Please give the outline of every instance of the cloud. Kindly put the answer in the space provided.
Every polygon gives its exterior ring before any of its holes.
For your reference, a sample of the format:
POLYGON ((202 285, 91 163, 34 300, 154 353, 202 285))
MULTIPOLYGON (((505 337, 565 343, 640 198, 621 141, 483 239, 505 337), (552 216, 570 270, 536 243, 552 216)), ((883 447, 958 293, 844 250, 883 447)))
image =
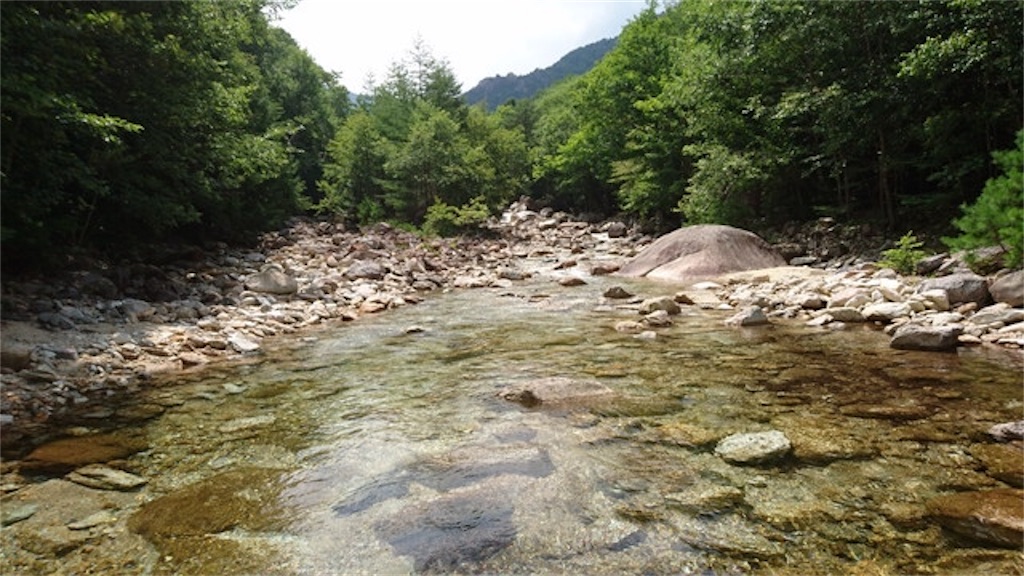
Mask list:
POLYGON ((325 68, 342 74, 342 83, 355 92, 362 90, 369 73, 379 80, 385 76, 390 65, 405 58, 419 37, 436 58, 446 60, 464 88, 469 89, 484 77, 510 73, 523 74, 551 65, 567 52, 600 39, 616 36, 630 19, 646 7, 645 0, 600 1, 596 0, 434 0, 427 1, 377 0, 350 1, 328 0, 302 0, 298 6, 284 13, 276 24, 283 28, 325 68))

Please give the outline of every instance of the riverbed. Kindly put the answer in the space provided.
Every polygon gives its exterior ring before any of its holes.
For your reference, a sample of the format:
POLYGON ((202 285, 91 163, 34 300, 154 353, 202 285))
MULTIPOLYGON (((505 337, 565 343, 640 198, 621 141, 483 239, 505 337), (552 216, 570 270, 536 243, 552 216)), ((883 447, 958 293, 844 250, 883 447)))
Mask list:
POLYGON ((23 473, 28 484, 8 497, 4 507, 36 505, 34 514, 2 530, 4 567, 14 573, 250 574, 558 573, 599 574, 1021 573, 1021 553, 963 540, 929 520, 924 503, 941 494, 1007 486, 987 474, 972 453, 992 424, 1021 419, 1021 356, 985 346, 942 353, 891 350, 886 336, 868 325, 846 330, 813 329, 780 321, 753 329, 725 326, 729 312, 686 306, 670 325, 642 337, 614 330, 619 321, 639 318, 635 305, 601 297, 613 283, 656 296, 658 286, 597 276, 581 286, 565 287, 541 276, 509 287, 460 290, 428 297, 424 303, 282 341, 255 357, 172 377, 108 416, 70 430, 78 439, 111 438, 136 447, 109 464, 146 480, 145 486, 128 492, 92 490, 61 479, 64 472, 23 473), (552 377, 599 382, 612 393, 555 405, 523 406, 497 396, 504 387, 552 377), (718 442, 733 433, 779 430, 793 442, 791 454, 767 464, 731 465, 714 452, 718 442), (82 529, 67 526, 101 512, 111 519, 82 529))

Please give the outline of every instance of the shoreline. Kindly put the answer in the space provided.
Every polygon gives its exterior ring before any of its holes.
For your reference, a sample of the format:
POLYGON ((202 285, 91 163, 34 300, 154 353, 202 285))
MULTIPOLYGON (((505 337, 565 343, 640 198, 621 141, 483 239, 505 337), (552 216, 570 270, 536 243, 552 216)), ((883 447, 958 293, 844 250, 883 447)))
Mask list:
MULTIPOLYGON (((31 282, 4 284, 4 317, 0 319, 2 400, 0 445, 6 454, 22 454, 77 419, 100 424, 114 413, 110 406, 169 374, 195 372, 220 363, 258 354, 265 345, 276 346, 282 337, 294 338, 421 301, 426 294, 462 288, 508 287, 535 274, 556 272, 565 279, 586 283, 586 277, 611 274, 654 239, 627 231, 621 223, 588 224, 551 211, 534 212, 515 204, 487 238, 428 239, 382 224, 353 232, 327 222, 297 219, 285 230, 264 235, 258 250, 231 249, 221 244, 212 252, 161 267, 135 264, 119 285, 93 271, 73 273, 70 282, 45 287, 31 282)), ((925 280, 900 276, 865 262, 831 270, 801 266, 733 273, 696 287, 651 280, 651 292, 669 294, 680 304, 739 311, 752 306, 762 309, 768 319, 806 324, 812 330, 841 330, 851 323, 879 323, 890 337, 902 325, 957 326, 958 346, 994 346, 1024 349, 1024 309, 978 301, 955 303, 920 288, 925 280)), ((666 314, 640 316, 632 329, 656 330, 666 314)))

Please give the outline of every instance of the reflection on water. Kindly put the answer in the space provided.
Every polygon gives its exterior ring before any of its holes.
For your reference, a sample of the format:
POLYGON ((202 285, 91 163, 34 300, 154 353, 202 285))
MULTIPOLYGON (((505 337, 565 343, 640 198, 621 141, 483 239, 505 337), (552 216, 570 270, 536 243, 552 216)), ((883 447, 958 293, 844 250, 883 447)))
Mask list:
MULTIPOLYGON (((927 519, 923 502, 940 493, 1003 486, 980 471, 969 452, 991 424, 1021 418, 1020 357, 963 349, 959 355, 890 351, 885 337, 869 329, 839 333, 773 326, 751 329, 724 328, 720 313, 689 309, 653 341, 615 332, 615 323, 637 312, 600 304, 601 282, 574 289, 524 284, 509 294, 481 290, 440 296, 419 305, 319 334, 319 339, 245 366, 210 372, 156 391, 148 401, 170 407, 144 429, 150 448, 129 459, 131 469, 150 479, 145 503, 129 524, 160 551, 159 573, 332 574, 435 572, 638 574, 689 573, 943 573, 1021 570, 1020 551, 990 549, 959 542, 927 519), (524 408, 495 397, 505 385, 553 376, 596 379, 615 391, 615 399, 553 408, 524 408), (713 453, 717 440, 734 433, 780 429, 793 442, 793 454, 773 466, 732 466, 713 453)), ((654 295, 655 286, 637 285, 632 289, 654 295)))

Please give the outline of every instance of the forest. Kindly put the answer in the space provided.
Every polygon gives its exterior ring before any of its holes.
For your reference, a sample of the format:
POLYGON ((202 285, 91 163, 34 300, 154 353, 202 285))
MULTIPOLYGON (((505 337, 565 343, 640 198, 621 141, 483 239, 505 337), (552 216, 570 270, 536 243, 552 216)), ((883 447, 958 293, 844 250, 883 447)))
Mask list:
POLYGON ((302 213, 359 224, 387 221, 434 235, 468 233, 523 194, 561 210, 632 219, 662 231, 692 223, 719 222, 748 228, 824 216, 877 222, 897 235, 922 226, 948 235, 948 245, 963 248, 1000 243, 1011 249, 1011 264, 1019 265, 1024 233, 1023 1, 966 0, 914 2, 654 1, 622 30, 615 48, 586 73, 568 78, 533 98, 510 101, 492 112, 464 103, 461 85, 446 62, 419 43, 367 94, 353 101, 337 76, 323 69, 274 22, 290 1, 234 0, 219 2, 0 2, 0 233, 5 271, 61 264, 64 254, 92 250, 121 255, 156 242, 245 241, 302 213))

